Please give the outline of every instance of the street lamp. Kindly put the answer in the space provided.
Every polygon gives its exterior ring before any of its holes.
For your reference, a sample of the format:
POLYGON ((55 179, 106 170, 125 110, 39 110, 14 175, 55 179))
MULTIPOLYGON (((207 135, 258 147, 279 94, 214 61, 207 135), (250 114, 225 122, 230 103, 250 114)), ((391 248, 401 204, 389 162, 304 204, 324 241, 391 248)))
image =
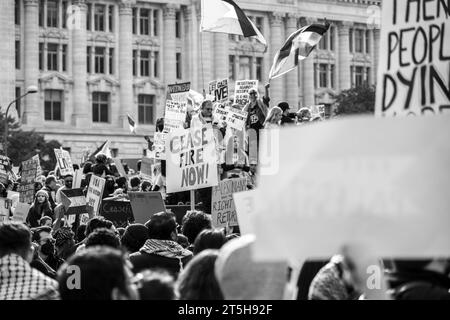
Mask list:
POLYGON ((8 154, 7 151, 8 145, 7 147, 8 129, 8 115, 10 107, 19 100, 23 98, 29 94, 37 93, 39 91, 38 90, 37 86, 29 86, 27 89, 26 93, 22 95, 14 100, 10 102, 6 110, 4 122, 4 153, 7 158, 8 154))

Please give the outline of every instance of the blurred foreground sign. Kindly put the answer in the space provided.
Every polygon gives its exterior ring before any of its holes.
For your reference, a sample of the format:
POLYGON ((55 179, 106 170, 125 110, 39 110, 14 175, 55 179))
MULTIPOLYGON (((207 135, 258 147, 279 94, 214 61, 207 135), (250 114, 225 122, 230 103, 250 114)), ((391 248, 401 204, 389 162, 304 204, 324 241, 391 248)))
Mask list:
MULTIPOLYGON (((290 257, 296 259, 328 257, 337 253, 342 245, 354 243, 367 245, 379 256, 413 258, 439 256, 450 256, 450 198, 448 194, 450 187, 450 117, 435 117, 377 118, 354 118, 279 130, 279 154, 273 159, 280 162, 277 171, 260 177, 259 194, 256 204, 255 231, 257 238, 255 258, 265 260, 290 257)), ((265 154, 267 146, 272 144, 268 135, 261 142, 261 154, 265 154)), ((270 160, 263 164, 270 168, 270 160)), ((272 172, 266 168, 265 172, 272 172)))

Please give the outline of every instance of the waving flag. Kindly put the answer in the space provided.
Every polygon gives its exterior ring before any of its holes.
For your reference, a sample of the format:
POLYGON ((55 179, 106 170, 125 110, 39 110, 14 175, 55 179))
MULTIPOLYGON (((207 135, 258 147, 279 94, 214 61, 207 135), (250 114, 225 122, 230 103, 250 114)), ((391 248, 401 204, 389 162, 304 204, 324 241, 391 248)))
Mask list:
POLYGON ((274 79, 292 70, 298 66, 298 61, 302 60, 308 57, 310 53, 314 50, 316 46, 320 41, 322 37, 327 31, 329 27, 328 22, 324 25, 318 24, 314 24, 303 27, 290 35, 283 46, 277 54, 275 55, 273 64, 269 75, 269 79, 274 79))
POLYGON ((107 157, 112 158, 112 156, 111 151, 109 147, 110 143, 109 140, 107 140, 91 154, 86 158, 90 161, 95 163, 95 159, 96 155, 102 153, 106 155, 107 157))
POLYGON ((231 0, 202 0, 201 15, 201 24, 200 31, 203 32, 205 31, 240 35, 246 37, 253 37, 267 47, 267 42, 261 33, 235 2, 231 0))
POLYGON ((127 114, 128 122, 129 124, 130 132, 136 134, 136 122, 130 117, 131 116, 127 114))

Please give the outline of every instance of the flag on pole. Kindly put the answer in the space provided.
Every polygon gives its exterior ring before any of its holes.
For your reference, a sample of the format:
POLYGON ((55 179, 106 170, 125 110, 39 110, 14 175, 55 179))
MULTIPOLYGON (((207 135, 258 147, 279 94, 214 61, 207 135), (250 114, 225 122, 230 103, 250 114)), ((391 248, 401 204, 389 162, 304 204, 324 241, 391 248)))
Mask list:
POLYGON ((269 80, 276 78, 292 70, 298 66, 298 62, 308 57, 310 53, 314 50, 316 46, 320 41, 322 37, 327 31, 329 27, 329 22, 324 25, 318 24, 312 24, 301 28, 290 35, 281 49, 277 53, 274 58, 273 64, 270 71, 269 80))
POLYGON ((202 0, 201 13, 201 20, 200 33, 205 31, 240 35, 246 37, 253 37, 267 47, 267 42, 261 33, 243 11, 233 0, 202 0))
POLYGON ((127 114, 128 121, 130 130, 130 132, 136 134, 136 127, 137 129, 136 123, 131 117, 131 116, 127 114))
POLYGON ((94 162, 95 162, 95 159, 96 155, 102 153, 106 155, 107 157, 112 158, 112 155, 109 146, 110 143, 109 140, 106 140, 101 146, 97 148, 95 152, 91 154, 88 158, 89 161, 94 162))

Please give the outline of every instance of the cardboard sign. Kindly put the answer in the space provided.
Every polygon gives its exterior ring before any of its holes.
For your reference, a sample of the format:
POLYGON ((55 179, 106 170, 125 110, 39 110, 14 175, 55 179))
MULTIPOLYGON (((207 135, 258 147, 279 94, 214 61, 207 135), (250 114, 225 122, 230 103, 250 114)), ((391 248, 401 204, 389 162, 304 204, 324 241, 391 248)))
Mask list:
POLYGON ((133 215, 136 223, 141 223, 143 224, 149 220, 153 214, 160 212, 165 212, 165 206, 160 192, 128 192, 131 203, 133 215))
POLYGON ((65 215, 80 215, 84 213, 88 213, 86 202, 86 198, 83 193, 83 189, 68 189, 64 190, 61 190, 61 198, 63 205, 65 209, 65 215))
POLYGON ((141 175, 143 179, 150 181, 152 178, 152 167, 154 164, 154 159, 148 158, 143 158, 141 161, 141 175))
POLYGON ((166 133, 159 132, 155 132, 154 136, 155 158, 156 159, 161 160, 166 160, 165 147, 166 133))
POLYGON ((185 82, 187 83, 173 84, 168 85, 168 96, 171 100, 180 102, 187 103, 187 99, 189 94, 191 84, 189 83, 191 82, 185 82))
POLYGON ((42 169, 40 165, 40 162, 39 155, 36 155, 32 157, 31 160, 35 161, 37 164, 37 171, 36 176, 38 177, 42 175, 42 169))
POLYGON ((126 227, 129 223, 133 223, 134 219, 133 213, 130 201, 103 201, 100 207, 100 215, 105 217, 105 219, 112 221, 116 227, 126 227))
POLYGON ((73 182, 73 188, 79 188, 81 187, 81 183, 83 178, 83 170, 81 169, 79 169, 74 171, 73 182))
POLYGON ((209 82, 208 89, 209 87, 209 95, 214 96, 213 102, 223 102, 228 100, 228 79, 223 79, 221 80, 216 80, 209 82))
POLYGON ((124 167, 120 159, 116 158, 113 158, 113 161, 120 175, 121 176, 126 177, 127 175, 125 171, 124 167))
POLYGON ((237 80, 235 84, 235 89, 234 96, 235 98, 234 103, 237 104, 244 106, 250 101, 249 98, 249 93, 248 95, 249 90, 253 88, 257 90, 259 81, 257 80, 237 80))
POLYGON ((90 182, 86 196, 86 204, 88 208, 89 213, 93 213, 94 215, 98 215, 100 204, 102 200, 103 191, 106 181, 106 180, 102 178, 95 175, 92 175, 90 181, 90 182))
POLYGON ((166 103, 165 113, 164 120, 164 132, 168 132, 172 130, 180 128, 183 129, 184 127, 184 123, 186 119, 187 107, 187 102, 181 102, 177 101, 167 100, 166 103))
POLYGON ((23 162, 22 163, 21 180, 21 184, 18 188, 20 195, 20 202, 25 203, 32 203, 34 199, 34 192, 35 194, 34 185, 37 174, 37 162, 31 159, 23 162))
POLYGON ((247 180, 244 178, 238 178, 236 179, 229 179, 220 181, 218 185, 212 188, 211 216, 212 220, 212 225, 217 228, 228 226, 238 226, 238 220, 236 215, 236 211, 233 199, 233 193, 240 192, 247 190, 247 180))
POLYGON ((15 208, 14 214, 13 217, 13 221, 25 222, 31 205, 26 203, 18 202, 15 208))
POLYGON ((238 222, 241 235, 251 234, 255 234, 254 221, 257 218, 256 213, 256 201, 258 201, 257 190, 247 190, 249 191, 234 193, 233 195, 234 205, 235 205, 238 222))
POLYGON ((402 116, 430 114, 450 113, 450 34, 449 3, 445 1, 418 1, 398 0, 396 1, 383 1, 382 10, 382 25, 379 49, 380 55, 378 74, 376 102, 376 116, 402 116))
POLYGON ((229 107, 224 104, 220 103, 221 104, 216 104, 216 105, 213 111, 213 119, 217 120, 219 124, 222 124, 223 122, 227 122, 229 111, 229 107))
MULTIPOLYGON (((255 232, 258 239, 255 249, 255 258, 265 260, 281 258, 321 258, 333 256, 345 244, 357 244, 366 246, 380 257, 415 258, 446 257, 450 251, 450 234, 447 229, 450 224, 450 199, 447 194, 450 189, 450 176, 447 171, 450 160, 450 117, 410 117, 377 119, 372 117, 347 119, 331 122, 321 122, 311 126, 296 127, 279 130, 279 156, 264 163, 266 174, 260 174, 258 188, 260 193, 256 206, 255 232), (277 170, 268 170, 269 166, 276 166, 277 170), (294 140, 288 138, 295 136, 294 140)), ((270 142, 263 138, 260 146, 262 155, 270 142)))
POLYGON ((0 155, 0 182, 6 185, 8 180, 8 173, 10 166, 10 161, 9 157, 3 156, 5 155, 0 155))
POLYGON ((236 130, 241 131, 244 129, 246 122, 248 113, 244 111, 240 110, 236 108, 229 108, 229 112, 227 118, 227 125, 236 130))
POLYGON ((173 131, 168 134, 166 142, 166 153, 167 159, 166 163, 167 175, 167 193, 192 190, 218 185, 217 161, 216 146, 212 128, 204 127, 189 128, 191 129, 173 131))
POLYGON ((60 170, 60 175, 63 177, 67 175, 74 175, 74 171, 70 155, 68 151, 60 149, 54 149, 55 155, 57 160, 57 164, 60 170))

